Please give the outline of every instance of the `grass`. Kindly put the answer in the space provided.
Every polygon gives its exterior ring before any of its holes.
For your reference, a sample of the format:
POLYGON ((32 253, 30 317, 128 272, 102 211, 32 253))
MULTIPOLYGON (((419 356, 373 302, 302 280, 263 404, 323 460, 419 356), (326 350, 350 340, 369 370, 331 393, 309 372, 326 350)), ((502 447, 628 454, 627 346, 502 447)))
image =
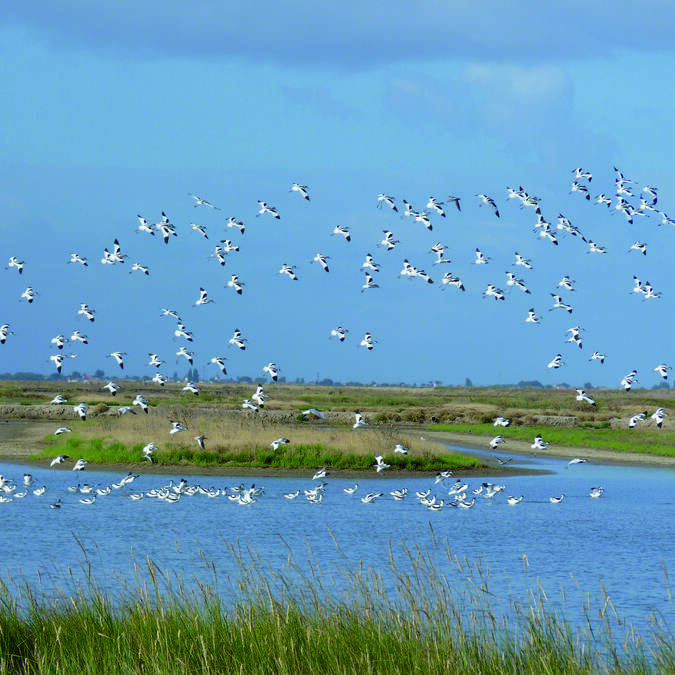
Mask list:
POLYGON ((382 455, 393 470, 430 471, 478 468, 482 464, 474 458, 450 451, 440 444, 424 441, 418 436, 387 428, 368 428, 356 431, 350 428, 323 428, 313 425, 277 423, 250 416, 223 417, 183 409, 181 418, 190 430, 171 438, 169 432, 170 426, 166 419, 153 415, 90 418, 87 422, 71 424, 74 433, 56 437, 48 437, 46 446, 36 458, 50 458, 60 454, 83 458, 90 462, 131 464, 145 462, 141 449, 152 440, 160 446, 153 456, 159 465, 227 466, 287 469, 328 467, 335 469, 370 469, 374 463, 374 454, 382 455), (292 441, 273 452, 269 443, 281 436, 292 441), (192 438, 197 434, 206 434, 206 450, 200 449, 192 438), (392 453, 397 442, 410 448, 407 456, 392 453))
POLYGON ((446 544, 445 554, 435 564, 426 550, 404 548, 381 565, 386 572, 343 566, 325 573, 309 553, 308 560, 297 562, 289 548, 289 562, 283 570, 273 571, 263 564, 255 551, 242 552, 236 545, 227 547, 239 565, 238 585, 224 590, 212 562, 204 561, 212 573, 212 582, 192 582, 162 572, 149 560, 134 585, 122 584, 114 594, 100 590, 92 581, 51 601, 39 599, 38 590, 22 585, 0 587, 0 674, 57 673, 61 674, 174 673, 414 673, 427 674, 463 672, 530 674, 555 673, 636 673, 675 672, 675 655, 672 634, 662 618, 654 616, 649 635, 643 636, 632 626, 626 625, 606 595, 595 610, 587 609, 588 628, 573 628, 560 612, 549 608, 543 591, 534 592, 526 602, 495 598, 488 588, 489 570, 454 558, 446 544))
MULTIPOLYGON (((350 469, 365 470, 374 467, 374 459, 372 454, 348 452, 326 446, 320 443, 308 445, 283 446, 275 452, 270 449, 232 449, 202 450, 179 446, 157 451, 153 455, 158 465, 169 465, 221 466, 288 469, 317 468, 323 466, 333 469, 344 470, 350 469)), ((117 463, 130 464, 143 462, 142 443, 130 447, 118 442, 95 437, 85 439, 77 435, 70 435, 49 447, 36 458, 50 458, 60 454, 86 459, 89 463, 117 463)), ((449 469, 474 469, 482 466, 478 460, 458 453, 433 454, 426 452, 417 456, 388 453, 383 460, 391 466, 391 470, 422 471, 428 472, 449 469)))
POLYGON ((552 446, 562 446, 603 449, 607 450, 675 457, 675 433, 664 430, 639 430, 600 428, 571 428, 547 426, 533 426, 523 425, 515 427, 495 427, 491 424, 440 424, 431 426, 430 429, 450 432, 491 436, 503 433, 505 440, 516 439, 531 442, 539 432, 552 446))

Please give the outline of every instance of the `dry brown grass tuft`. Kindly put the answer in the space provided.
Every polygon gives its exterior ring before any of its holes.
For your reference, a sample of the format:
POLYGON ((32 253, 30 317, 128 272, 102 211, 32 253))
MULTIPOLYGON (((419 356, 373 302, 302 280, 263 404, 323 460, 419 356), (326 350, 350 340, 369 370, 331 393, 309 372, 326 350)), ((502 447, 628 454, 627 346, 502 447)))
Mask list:
POLYGON ((171 425, 167 417, 158 415, 125 415, 121 417, 102 417, 94 418, 74 428, 81 438, 101 438, 122 443, 128 447, 155 441, 163 448, 196 448, 194 437, 200 434, 207 436, 206 447, 210 450, 269 450, 271 442, 280 437, 286 437, 295 445, 310 445, 319 444, 327 448, 355 454, 391 454, 397 442, 409 447, 411 454, 420 455, 444 455, 449 452, 443 445, 422 439, 410 432, 402 432, 390 427, 367 427, 356 430, 349 428, 329 428, 299 423, 279 422, 267 417, 236 414, 212 415, 208 411, 186 408, 174 417, 189 430, 179 433, 172 438, 170 434, 171 425))

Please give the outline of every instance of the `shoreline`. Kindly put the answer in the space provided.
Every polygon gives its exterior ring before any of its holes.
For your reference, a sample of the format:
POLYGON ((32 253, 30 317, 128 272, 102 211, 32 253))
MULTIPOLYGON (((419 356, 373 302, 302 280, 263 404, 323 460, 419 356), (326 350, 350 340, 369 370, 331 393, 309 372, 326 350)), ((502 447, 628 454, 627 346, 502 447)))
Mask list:
MULTIPOLYGON (((425 440, 461 448, 463 452, 485 462, 487 466, 474 469, 454 470, 452 475, 478 477, 498 475, 503 476, 549 474, 549 471, 527 466, 504 466, 496 464, 495 457, 501 454, 516 455, 525 458, 553 457, 563 459, 582 457, 594 463, 613 465, 638 465, 659 468, 675 468, 675 458, 635 453, 620 453, 608 450, 563 446, 550 446, 547 450, 537 453, 531 450, 527 441, 510 439, 503 453, 489 451, 489 435, 481 435, 431 430, 422 425, 402 425, 400 430, 424 436, 425 440), (472 456, 472 450, 481 452, 472 456)), ((286 477, 302 476, 304 469, 287 469, 218 465, 211 466, 195 465, 155 465, 139 462, 135 463, 92 464, 87 467, 88 471, 134 472, 171 475, 246 476, 257 477, 261 476, 286 477)), ((49 468, 49 460, 33 459, 34 455, 44 443, 44 438, 53 432, 53 422, 18 421, 17 424, 0 424, 0 463, 34 465, 49 468)), ((371 470, 346 469, 330 471, 329 476, 359 479, 374 477, 371 470)), ((391 479, 421 476, 433 476, 436 472, 410 471, 395 470, 377 474, 377 477, 391 479)), ((64 467, 55 467, 56 470, 71 470, 64 467)))
MULTIPOLYGON (((501 454, 516 455, 535 458, 550 457, 565 459, 571 459, 577 457, 583 457, 594 463, 613 465, 645 465, 666 468, 675 468, 675 457, 671 457, 641 453, 627 453, 586 447, 550 445, 545 451, 535 452, 531 450, 529 442, 515 439, 508 439, 508 447, 503 446, 503 453, 495 452, 494 457, 501 454)), ((468 434, 424 429, 425 438, 433 441, 463 448, 469 455, 473 449, 482 452, 490 452, 489 445, 490 435, 468 434)), ((475 455, 484 459, 486 455, 475 455)))

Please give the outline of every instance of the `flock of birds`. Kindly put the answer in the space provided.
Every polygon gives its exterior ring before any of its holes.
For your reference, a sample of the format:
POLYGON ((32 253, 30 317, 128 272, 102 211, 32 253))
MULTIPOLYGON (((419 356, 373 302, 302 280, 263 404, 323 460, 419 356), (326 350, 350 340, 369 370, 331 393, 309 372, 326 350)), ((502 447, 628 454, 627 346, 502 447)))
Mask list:
MULTIPOLYGON (((652 186, 636 187, 636 183, 615 168, 615 189, 613 197, 600 192, 593 200, 598 207, 610 209, 632 224, 644 218, 660 218, 659 225, 675 225, 675 221, 658 207, 658 189, 652 186)), ((533 214, 533 233, 556 247, 563 237, 586 244, 588 255, 606 255, 607 248, 587 236, 560 212, 555 227, 545 216, 541 199, 521 188, 507 188, 507 203, 514 203, 533 214)), ((191 367, 200 362, 192 348, 196 338, 179 310, 161 307, 159 316, 174 321, 173 339, 181 342, 175 355, 162 355, 157 351, 148 352, 147 368, 155 371, 151 381, 161 388, 170 378, 159 370, 172 356, 175 361, 182 359, 191 367)), ((378 194, 376 205, 433 231, 435 218, 447 218, 446 209, 451 208, 456 215, 462 213, 463 199, 453 194, 444 201, 431 196, 423 209, 416 209, 405 199, 399 202, 392 195, 378 194)), ((60 375, 67 360, 76 358, 78 354, 65 352, 66 345, 89 349, 89 336, 77 328, 50 338, 49 345, 57 351, 48 357, 60 375)), ((512 270, 506 270, 504 284, 488 282, 481 296, 503 302, 512 288, 527 297, 534 295, 528 281, 512 270)), ((137 233, 148 239, 161 239, 166 245, 179 235, 179 229, 163 211, 160 220, 154 224, 138 213, 137 233)), ((549 294, 554 300, 548 311, 571 315, 576 308, 564 294, 578 293, 575 280, 566 273, 549 294)), ((371 252, 366 252, 361 267, 364 278, 360 293, 375 292, 381 285, 376 281, 382 266, 371 252)), ((591 202, 592 173, 579 167, 574 170, 569 192, 591 202)), ((244 244, 221 238, 208 257, 225 267, 244 244)), ((116 237, 110 246, 104 248, 100 264, 104 266, 120 266, 127 263, 129 257, 116 237)), ((659 300, 662 292, 634 274, 632 294, 646 301, 659 300)), ((404 257, 399 277, 435 284, 429 273, 404 257)), ((430 249, 433 268, 448 270, 453 261, 448 255, 449 247, 439 240, 430 249)), ((267 393, 263 384, 258 384, 254 393, 241 404, 243 409, 255 413, 264 408, 267 393)), ((463 294, 468 288, 461 277, 453 271, 445 271, 439 284, 442 291, 452 287, 463 294)), ((126 405, 118 406, 119 414, 135 414, 137 409, 147 413, 150 404, 140 393, 126 405)), ((668 414, 662 407, 649 417, 646 410, 630 418, 629 428, 648 418, 661 428, 668 414)), ((477 194, 477 205, 491 211, 495 218, 501 218, 502 213, 496 199, 486 194, 477 194)), ((565 342, 583 350, 584 329, 580 324, 567 329, 565 342)), ((82 301, 73 316, 95 326, 97 309, 82 301)), ((398 248, 400 240, 387 228, 377 246, 386 254, 398 248)), ((319 250, 309 262, 327 274, 332 273, 331 255, 319 250)), ((282 213, 270 203, 260 200, 256 216, 281 221, 282 213)), ((248 338, 236 327, 226 344, 242 352, 248 348, 248 338)), ((199 287, 192 307, 201 308, 217 302, 203 285, 199 287)), ((260 372, 272 382, 278 382, 281 368, 275 361, 261 364, 260 372)), ((524 274, 534 268, 534 261, 515 251, 512 266, 524 274)), ((244 295, 247 283, 232 273, 224 288, 237 295, 244 295)), ((277 273, 292 282, 299 282, 298 266, 284 261, 277 273)), ((127 352, 120 349, 106 353, 120 373, 124 373, 127 352)), ((476 246, 472 264, 479 267, 490 266, 493 257, 476 246)), ((30 267, 22 257, 12 255, 7 266, 22 276, 30 267)), ((373 351, 380 342, 371 331, 366 331, 358 344, 367 351, 373 351)), ((208 365, 217 367, 223 376, 227 376, 227 357, 223 354, 209 356, 208 365)), ((38 306, 40 299, 39 291, 29 285, 20 296, 20 300, 38 306)), ((89 268, 91 263, 81 251, 73 251, 66 264, 89 268)), ((348 339, 349 329, 339 324, 326 336, 342 344, 348 339)), ((628 392, 638 382, 637 369, 631 369, 618 383, 628 392)), ((222 209, 205 199, 190 193, 194 207, 215 212, 222 209)), ((294 182, 289 189, 307 204, 311 201, 309 187, 294 182)), ((244 221, 228 216, 224 226, 243 236, 246 229, 244 221)), ((348 226, 338 225, 330 233, 350 244, 353 234, 348 226)), ((577 389, 576 400, 584 405, 597 406, 594 397, 583 389, 577 389)), ((150 267, 137 261, 130 266, 129 274, 151 276, 150 267)), ((664 361, 652 368, 660 379, 667 381, 672 368, 664 361)), ((530 306, 523 323, 538 326, 544 319, 530 306)), ((210 239, 207 225, 191 223, 190 230, 204 240, 210 239)), ((88 404, 81 402, 73 406, 74 415, 83 422, 87 420, 88 404)), ((8 322, 0 325, 0 343, 4 344, 15 332, 8 322)), ((628 250, 645 258, 648 247, 644 241, 635 241, 628 250)), ((182 390, 184 394, 199 396, 200 388, 198 382, 186 381, 182 390)), ((545 366, 550 370, 557 370, 566 364, 560 351, 545 366)), ((112 379, 102 387, 112 398, 117 396, 122 386, 112 379)), ((170 420, 170 437, 189 429, 178 420, 170 420)), ((144 448, 143 456, 151 463, 158 443, 154 441, 144 448)), ((607 357, 605 351, 595 350, 588 360, 604 364, 607 357)), ((58 393, 50 403, 54 405, 67 404, 66 398, 58 393)), ((206 436, 199 434, 193 438, 201 448, 205 447, 206 436)), ((72 428, 65 425, 56 430, 55 435, 71 432, 72 428)), ((387 468, 381 458, 375 461, 377 472, 387 468)), ((535 440, 533 449, 544 449, 543 439, 535 440)), ((498 447, 504 438, 497 436, 490 444, 498 447)), ((282 443, 280 438, 273 446, 275 451, 282 443)))
MULTIPOLYGON (((675 220, 659 208, 658 189, 648 185, 640 188, 615 167, 615 188, 613 197, 602 192, 593 198, 594 204, 622 215, 630 225, 645 218, 660 218, 659 225, 674 225, 675 220)), ((608 249, 586 235, 561 212, 555 225, 544 216, 544 206, 540 198, 529 193, 522 187, 507 187, 506 201, 533 213, 533 231, 537 237, 558 246, 563 237, 585 243, 589 255, 606 255, 608 249)), ((452 195, 444 201, 431 196, 423 209, 418 209, 405 199, 399 203, 393 196, 382 193, 377 196, 377 206, 392 211, 432 232, 435 218, 447 218, 446 208, 452 208, 455 214, 461 214, 464 198, 452 195)), ((170 379, 158 369, 167 362, 183 360, 188 366, 201 365, 191 348, 195 338, 184 317, 184 311, 162 308, 159 315, 176 321, 172 339, 183 341, 175 354, 159 356, 159 350, 148 353, 147 367, 157 369, 153 380, 161 386, 170 379)), ((534 268, 533 260, 515 251, 512 268, 506 271, 503 284, 493 279, 481 290, 482 297, 505 302, 510 290, 515 290, 530 298, 534 292, 524 275, 534 268)), ((428 251, 434 255, 432 266, 444 271, 438 285, 443 291, 451 287, 465 293, 469 287, 458 273, 449 270, 453 260, 448 254, 450 246, 438 240, 428 251)), ((50 344, 59 351, 48 357, 59 375, 67 361, 79 354, 63 352, 64 346, 89 345, 89 337, 77 328, 68 333, 64 332, 50 338, 50 344)), ((167 244, 182 233, 163 210, 160 220, 154 224, 139 213, 136 231, 144 237, 163 240, 167 244)), ((562 294, 580 294, 572 275, 565 274, 549 292, 552 302, 548 310, 569 315, 575 311, 574 303, 562 294)), ((366 252, 361 267, 363 278, 360 293, 376 291, 382 265, 371 252, 366 252)), ((225 267, 245 246, 230 239, 219 239, 209 256, 225 267)), ((580 168, 574 169, 569 192, 591 201, 592 172, 580 168)), ((118 237, 105 249, 99 263, 106 266, 122 266, 130 260, 118 237)), ((402 262, 399 277, 435 285, 434 278, 421 266, 414 265, 406 256, 402 262)), ((632 293, 646 301, 660 298, 663 291, 655 289, 649 281, 634 275, 632 293)), ((496 218, 502 218, 503 210, 492 195, 476 194, 477 205, 490 210, 496 218)), ((309 262, 330 275, 332 268, 331 256, 324 250, 316 252, 309 262)), ((398 249, 400 242, 393 231, 387 228, 381 241, 372 243, 388 252, 398 249)), ((203 307, 218 302, 202 284, 195 292, 194 308, 203 307)), ((280 210, 266 201, 259 200, 256 216, 281 220, 280 210)), ((74 316, 95 324, 97 309, 86 302, 81 302, 74 316)), ((297 264, 283 262, 277 273, 295 283, 301 279, 297 264)), ((584 327, 579 324, 568 328, 566 342, 582 348, 584 327)), ((244 295, 247 283, 234 272, 224 286, 238 295, 244 295)), ((371 352, 381 341, 371 329, 365 332, 357 345, 371 352)), ((30 267, 21 256, 12 255, 6 266, 21 275, 30 267)), ((194 207, 215 212, 221 208, 196 194, 189 193, 194 207)), ((227 343, 241 350, 246 350, 248 339, 236 327, 227 343)), ((289 189, 307 204, 311 201, 309 186, 294 182, 289 189)), ((70 252, 68 264, 90 268, 89 258, 80 251, 70 252)), ((493 258, 476 246, 472 265, 490 266, 493 258)), ((39 302, 39 290, 29 285, 19 296, 30 305, 39 302)), ((243 235, 246 230, 245 222, 233 216, 226 219, 225 227, 243 235)), ((105 354, 123 372, 127 352, 120 349, 105 354)), ((531 306, 522 320, 528 325, 542 325, 542 315, 531 306)), ((227 376, 226 355, 209 356, 207 365, 214 365, 227 376)), ((348 243, 352 241, 351 228, 337 224, 330 233, 342 238, 348 243)), ((350 330, 341 324, 326 332, 344 343, 350 330)), ((150 276, 150 266, 135 260, 128 273, 150 276)), ((190 230, 205 240, 209 240, 209 230, 205 224, 190 223, 190 230)), ((566 364, 560 351, 545 364, 549 370, 557 370, 566 364)), ((280 368, 271 360, 260 369, 276 381, 280 368)), ((649 245, 638 239, 628 248, 645 258, 649 245)), ((654 371, 666 381, 671 367, 663 361, 653 365, 654 371)), ((0 344, 15 333, 10 323, 0 324, 0 344)), ((628 391, 637 381, 637 371, 632 370, 620 382, 628 391)), ((606 351, 595 350, 589 360, 604 364, 606 351)), ((198 394, 198 387, 189 387, 186 392, 198 394)))
MULTIPOLYGON (((59 509, 65 505, 92 505, 105 498, 116 495, 135 501, 148 499, 172 503, 191 497, 221 498, 242 506, 254 505, 265 492, 262 486, 240 484, 235 486, 205 487, 198 483, 189 483, 185 478, 140 491, 133 491, 134 482, 140 475, 130 472, 118 480, 103 484, 80 483, 63 488, 48 489, 46 484, 38 485, 31 473, 24 473, 21 480, 0 475, 0 503, 8 503, 18 500, 47 497, 50 509, 59 509)), ((481 500, 491 504, 503 498, 507 486, 484 481, 474 488, 460 478, 452 482, 452 471, 443 471, 436 474, 432 487, 414 492, 417 503, 431 511, 439 511, 445 508, 471 509, 481 500), (438 494, 437 490, 447 490, 447 496, 438 494)), ((329 474, 327 467, 322 467, 312 477, 313 485, 282 494, 289 501, 300 498, 312 504, 322 504, 329 484, 325 479, 329 474)), ((359 498, 363 504, 370 504, 385 496, 383 491, 360 493, 358 482, 342 490, 347 496, 359 498)), ((409 489, 405 486, 388 491, 388 497, 399 503, 409 498, 409 489)), ((505 500, 509 506, 519 505, 524 499, 523 495, 516 496, 508 495, 505 500)), ((589 496, 596 499, 602 497, 605 491, 601 486, 593 486, 589 492, 589 496)), ((549 503, 558 504, 566 498, 564 493, 549 497, 549 503)))

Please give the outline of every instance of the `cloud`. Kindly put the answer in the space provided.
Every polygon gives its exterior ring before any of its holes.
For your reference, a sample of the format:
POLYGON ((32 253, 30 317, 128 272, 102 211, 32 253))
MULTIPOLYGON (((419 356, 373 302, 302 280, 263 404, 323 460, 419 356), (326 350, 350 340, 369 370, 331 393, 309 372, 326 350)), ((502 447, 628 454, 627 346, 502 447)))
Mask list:
POLYGON ((370 67, 391 62, 460 59, 528 62, 610 55, 617 50, 672 49, 675 24, 675 4, 666 0, 646 0, 639 4, 618 0, 610 5, 573 0, 563 3, 543 3, 539 0, 526 0, 516 3, 496 3, 492 0, 420 0, 415 3, 392 3, 379 0, 346 0, 340 4, 328 0, 259 2, 251 4, 214 2, 189 3, 176 0, 114 0, 59 0, 34 0, 29 3, 3 3, 0 22, 38 29, 55 45, 84 45, 92 49, 106 49, 138 57, 239 57, 259 61, 273 61, 298 66, 370 67))

